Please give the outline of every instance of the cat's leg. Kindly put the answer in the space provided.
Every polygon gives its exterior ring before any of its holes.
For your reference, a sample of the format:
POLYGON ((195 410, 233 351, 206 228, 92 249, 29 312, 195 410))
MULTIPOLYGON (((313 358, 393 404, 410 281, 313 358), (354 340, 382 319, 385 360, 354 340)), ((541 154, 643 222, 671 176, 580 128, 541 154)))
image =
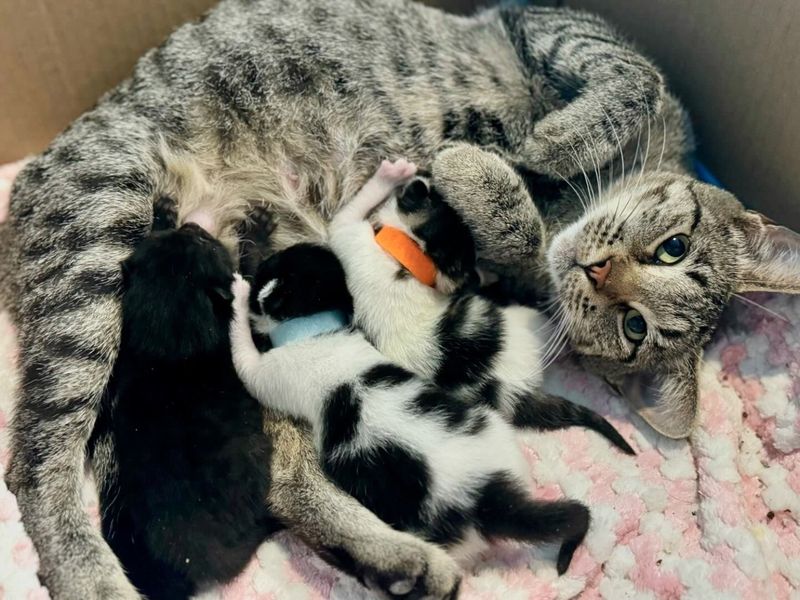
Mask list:
POLYGON ((11 429, 12 455, 7 477, 8 486, 16 494, 26 531, 32 539, 40 558, 39 575, 53 598, 80 599, 139 598, 116 558, 84 511, 82 497, 85 450, 119 348, 121 324, 120 294, 121 274, 120 263, 151 228, 153 203, 163 172, 146 132, 136 129, 137 120, 119 131, 102 126, 104 120, 121 116, 107 114, 77 122, 49 151, 29 164, 17 178, 11 202, 11 223, 19 251, 16 274, 19 292, 17 321, 20 353, 20 381, 11 429), (78 167, 67 150, 77 148, 84 158, 78 167), (85 139, 103 139, 94 148, 85 139))
POLYGON ((544 223, 522 179, 506 161, 496 154, 465 143, 456 143, 437 153, 432 166, 431 185, 460 216, 469 228, 474 238, 479 262, 498 274, 518 280, 532 288, 547 289, 546 273, 542 272, 543 254, 547 241, 544 223))
POLYGON ((536 391, 538 392, 520 397, 513 403, 512 414, 506 416, 514 426, 520 428, 529 428, 546 431, 550 431, 572 427, 582 427, 595 431, 607 439, 625 453, 631 455, 635 455, 635 451, 615 428, 604 418, 589 408, 570 402, 563 398, 536 391))
POLYGON ((659 117, 666 92, 664 77, 658 69, 638 52, 602 18, 585 13, 533 8, 508 8, 501 11, 501 17, 523 67, 532 77, 544 78, 551 88, 561 94, 564 105, 548 114, 534 125, 533 134, 519 152, 519 159, 529 168, 556 178, 568 178, 582 170, 590 172, 605 165, 632 139, 644 129, 649 120, 659 117))
POLYGON ((456 597, 461 574, 454 561, 440 548, 408 534, 391 528, 353 498, 336 487, 322 472, 308 433, 287 420, 272 416, 266 420, 266 430, 274 443, 269 503, 274 515, 330 562, 370 586, 379 588, 393 597, 447 599, 456 597))
POLYGON ((475 518, 480 533, 488 539, 510 539, 529 542, 543 542, 562 541, 557 561, 558 574, 563 574, 567 569, 574 553, 588 531, 590 516, 588 507, 576 501, 537 501, 532 499, 521 485, 507 477, 500 475, 494 477, 481 489, 475 510, 475 518))

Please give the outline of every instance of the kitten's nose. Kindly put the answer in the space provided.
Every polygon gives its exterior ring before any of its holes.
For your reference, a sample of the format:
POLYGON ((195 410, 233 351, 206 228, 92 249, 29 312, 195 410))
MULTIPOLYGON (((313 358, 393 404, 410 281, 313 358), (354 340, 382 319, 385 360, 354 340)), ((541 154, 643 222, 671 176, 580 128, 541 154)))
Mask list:
POLYGON ((596 289, 601 289, 604 285, 612 269, 612 264, 611 259, 606 259, 606 260, 584 268, 587 275, 590 279, 594 281, 596 289))

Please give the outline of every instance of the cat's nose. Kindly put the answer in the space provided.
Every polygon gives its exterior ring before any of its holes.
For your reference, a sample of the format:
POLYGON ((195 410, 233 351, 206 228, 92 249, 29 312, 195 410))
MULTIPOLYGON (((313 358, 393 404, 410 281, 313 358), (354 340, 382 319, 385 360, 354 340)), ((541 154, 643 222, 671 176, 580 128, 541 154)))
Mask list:
POLYGON ((612 267, 611 259, 606 259, 607 260, 584 267, 584 269, 588 277, 594 282, 596 289, 601 289, 604 285, 611 271, 612 267))

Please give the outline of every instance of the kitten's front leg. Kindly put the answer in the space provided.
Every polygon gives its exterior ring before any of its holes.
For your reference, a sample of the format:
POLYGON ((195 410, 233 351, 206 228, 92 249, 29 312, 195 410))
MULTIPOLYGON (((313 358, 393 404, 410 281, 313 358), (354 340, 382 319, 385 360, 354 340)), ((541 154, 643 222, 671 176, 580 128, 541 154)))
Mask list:
POLYGON ((416 174, 417 166, 403 159, 393 161, 384 160, 374 175, 369 179, 355 196, 340 210, 331 222, 331 226, 334 227, 348 223, 365 220, 370 213, 387 198, 396 187, 410 180, 416 174))
POLYGON ((248 391, 261 403, 266 406, 266 402, 269 398, 268 390, 264 389, 264 383, 267 379, 265 374, 269 372, 269 353, 261 354, 253 341, 249 320, 249 309, 248 302, 250 286, 238 273, 232 285, 233 299, 233 315, 230 327, 230 337, 232 358, 236 372, 248 391))

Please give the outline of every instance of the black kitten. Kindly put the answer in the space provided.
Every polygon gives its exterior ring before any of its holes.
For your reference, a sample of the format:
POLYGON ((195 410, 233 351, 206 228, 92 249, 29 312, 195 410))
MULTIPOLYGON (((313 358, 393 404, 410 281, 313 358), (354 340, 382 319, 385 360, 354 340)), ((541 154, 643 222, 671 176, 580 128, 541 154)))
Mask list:
POLYGON ((227 581, 241 572, 261 542, 279 526, 266 508, 271 448, 262 428, 262 408, 245 390, 233 369, 228 330, 232 313, 230 288, 235 267, 222 245, 198 226, 189 223, 177 230, 153 232, 123 264, 124 281, 122 342, 107 403, 103 408, 97 430, 112 433, 119 465, 116 478, 100 490, 103 533, 134 584, 147 598, 187 598, 204 585, 227 581))

